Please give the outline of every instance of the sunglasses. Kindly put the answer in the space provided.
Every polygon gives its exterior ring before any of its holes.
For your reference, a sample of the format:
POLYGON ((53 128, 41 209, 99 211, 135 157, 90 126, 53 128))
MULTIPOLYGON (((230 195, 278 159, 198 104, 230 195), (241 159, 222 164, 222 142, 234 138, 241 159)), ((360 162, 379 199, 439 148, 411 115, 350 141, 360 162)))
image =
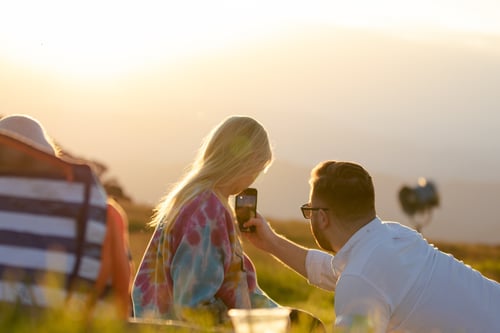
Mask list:
POLYGON ((314 211, 322 210, 326 211, 330 210, 327 208, 315 207, 311 207, 309 203, 305 203, 307 204, 303 204, 300 208, 304 218, 307 219, 311 219, 312 213, 314 211))

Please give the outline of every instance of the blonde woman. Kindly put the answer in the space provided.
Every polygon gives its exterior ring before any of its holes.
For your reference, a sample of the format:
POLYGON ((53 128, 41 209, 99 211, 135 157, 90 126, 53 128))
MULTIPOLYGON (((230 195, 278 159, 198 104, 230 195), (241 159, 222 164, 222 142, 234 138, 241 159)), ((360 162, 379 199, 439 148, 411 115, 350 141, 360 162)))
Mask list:
POLYGON ((159 204, 151 224, 156 228, 145 252, 133 285, 134 316, 139 317, 185 320, 189 321, 203 317, 215 324, 227 321, 226 312, 231 308, 276 307, 276 303, 259 289, 254 266, 242 249, 233 211, 229 204, 229 198, 251 185, 259 174, 269 166, 272 160, 272 153, 267 133, 261 124, 252 118, 243 116, 233 116, 226 119, 213 129, 206 138, 190 170, 159 204))

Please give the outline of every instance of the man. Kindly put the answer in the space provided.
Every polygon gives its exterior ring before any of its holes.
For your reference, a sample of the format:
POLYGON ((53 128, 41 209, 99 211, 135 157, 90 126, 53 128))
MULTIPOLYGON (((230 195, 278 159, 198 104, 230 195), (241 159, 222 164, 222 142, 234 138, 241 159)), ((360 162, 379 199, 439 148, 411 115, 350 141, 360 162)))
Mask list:
POLYGON ((244 234, 254 245, 268 252, 306 278, 311 284, 335 292, 336 328, 349 327, 362 317, 366 325, 379 332, 500 332, 500 284, 483 276, 477 271, 432 246, 416 231, 394 222, 383 222, 376 216, 374 187, 371 177, 362 166, 350 162, 327 161, 319 164, 312 172, 310 181, 311 189, 309 203, 301 207, 304 217, 311 220, 311 228, 319 247, 336 255, 302 247, 275 233, 262 217, 251 219, 245 226, 256 226, 256 232, 244 234))

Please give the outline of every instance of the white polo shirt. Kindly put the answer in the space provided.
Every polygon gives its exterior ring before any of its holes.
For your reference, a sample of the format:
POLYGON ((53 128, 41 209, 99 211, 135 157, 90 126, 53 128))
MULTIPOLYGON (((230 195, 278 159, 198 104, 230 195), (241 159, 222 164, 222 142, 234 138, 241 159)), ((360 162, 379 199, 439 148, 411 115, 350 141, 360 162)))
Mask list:
POLYGON ((500 332, 500 284, 483 276, 477 271, 431 245, 414 230, 394 222, 384 222, 376 218, 353 235, 335 256, 318 250, 310 250, 306 258, 306 266, 309 283, 330 291, 335 291, 335 300, 336 326, 348 326, 353 317, 360 315, 368 319, 378 332, 440 332, 500 332))

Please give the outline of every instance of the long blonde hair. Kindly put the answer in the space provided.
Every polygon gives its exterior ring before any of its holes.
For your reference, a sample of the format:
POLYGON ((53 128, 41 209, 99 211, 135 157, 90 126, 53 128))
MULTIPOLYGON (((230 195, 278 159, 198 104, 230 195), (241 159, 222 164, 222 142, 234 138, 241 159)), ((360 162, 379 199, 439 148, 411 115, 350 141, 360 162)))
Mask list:
POLYGON ((235 177, 254 174, 265 170, 272 163, 272 151, 268 137, 267 132, 261 124, 253 118, 245 116, 232 116, 227 118, 214 128, 204 140, 193 163, 185 175, 160 202, 155 209, 154 215, 150 225, 155 226, 162 224, 168 231, 176 218, 181 208, 194 197, 198 194, 216 186, 223 186, 232 182, 235 177))

